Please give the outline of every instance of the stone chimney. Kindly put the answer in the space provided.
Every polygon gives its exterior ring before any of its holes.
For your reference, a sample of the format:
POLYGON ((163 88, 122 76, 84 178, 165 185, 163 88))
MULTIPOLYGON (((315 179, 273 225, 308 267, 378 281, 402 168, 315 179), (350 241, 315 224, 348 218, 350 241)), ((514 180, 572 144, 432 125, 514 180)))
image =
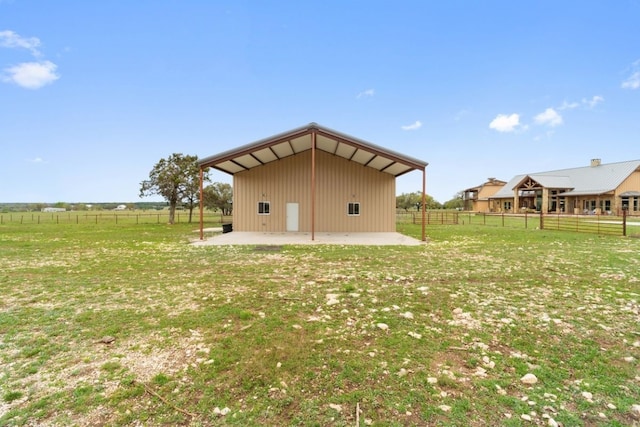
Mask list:
POLYGON ((597 158, 593 158, 595 159, 591 159, 591 167, 596 167, 601 165, 601 159, 597 158))

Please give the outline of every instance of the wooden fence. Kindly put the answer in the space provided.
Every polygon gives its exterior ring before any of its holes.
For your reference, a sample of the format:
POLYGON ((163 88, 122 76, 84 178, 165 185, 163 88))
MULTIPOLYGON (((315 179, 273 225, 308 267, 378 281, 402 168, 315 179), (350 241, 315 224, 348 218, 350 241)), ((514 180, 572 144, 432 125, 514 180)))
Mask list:
POLYGON ((552 214, 547 213, 540 216, 540 228, 547 230, 557 230, 620 236, 637 235, 640 233, 640 222, 633 221, 633 222, 628 221, 628 217, 625 210, 622 216, 600 215, 574 215, 552 214))
MULTIPOLYGON (((430 211, 428 209, 425 213, 425 223, 428 225, 451 225, 458 224, 459 218, 459 212, 455 211, 439 210, 430 211)), ((396 223, 402 223, 421 224, 422 220, 422 212, 416 212, 396 211, 396 223)))
MULTIPOLYGON (((553 230, 600 234, 605 235, 630 236, 640 237, 640 219, 635 217, 631 218, 623 211, 622 216, 602 215, 574 215, 550 213, 528 213, 520 214, 498 213, 486 213, 446 211, 436 211, 426 211, 426 225, 451 225, 455 224, 464 225, 477 225, 499 227, 553 230)), ((396 215, 398 224, 407 223, 420 224, 422 220, 421 212, 410 212, 398 211, 396 215)))

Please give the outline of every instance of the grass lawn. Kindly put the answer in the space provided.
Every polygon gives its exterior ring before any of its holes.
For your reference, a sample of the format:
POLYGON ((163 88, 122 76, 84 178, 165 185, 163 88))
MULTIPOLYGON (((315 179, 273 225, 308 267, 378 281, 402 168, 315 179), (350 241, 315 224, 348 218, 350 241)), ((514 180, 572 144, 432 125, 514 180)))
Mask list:
MULTIPOLYGON (((65 223, 18 224, 0 224, 0 425, 84 426, 89 425, 209 425, 394 426, 417 425, 458 426, 506 425, 625 426, 640 422, 633 405, 640 405, 640 239, 476 225, 428 226, 429 243, 416 247, 286 246, 280 251, 256 251, 254 247, 189 246, 197 224, 65 223), (522 382, 527 373, 535 375, 535 383, 522 382)), ((402 224, 402 232, 418 237, 418 225, 402 224)))

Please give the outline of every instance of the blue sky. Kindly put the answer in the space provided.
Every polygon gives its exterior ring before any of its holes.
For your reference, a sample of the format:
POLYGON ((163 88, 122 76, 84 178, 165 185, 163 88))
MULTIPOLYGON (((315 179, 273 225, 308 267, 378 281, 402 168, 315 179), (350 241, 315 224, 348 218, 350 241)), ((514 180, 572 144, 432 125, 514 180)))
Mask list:
MULTIPOLYGON (((590 158, 601 158, 604 163, 640 159, 640 1, 491 1, 239 1, 141 1, 0 0, 0 202, 140 202, 139 187, 158 160, 177 152, 204 157, 313 122, 429 162, 426 191, 441 203, 491 177, 508 180, 515 174, 589 165, 590 158)), ((422 174, 414 171, 398 179, 397 193, 421 190, 422 174)), ((213 173, 213 180, 231 182, 228 175, 213 173)))

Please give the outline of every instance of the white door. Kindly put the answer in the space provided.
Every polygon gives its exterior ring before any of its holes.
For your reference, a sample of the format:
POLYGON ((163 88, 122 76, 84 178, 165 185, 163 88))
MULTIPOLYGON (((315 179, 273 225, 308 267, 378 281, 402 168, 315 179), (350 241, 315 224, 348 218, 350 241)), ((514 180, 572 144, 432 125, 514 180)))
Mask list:
POLYGON ((286 231, 295 232, 299 231, 299 203, 286 203, 286 231))

